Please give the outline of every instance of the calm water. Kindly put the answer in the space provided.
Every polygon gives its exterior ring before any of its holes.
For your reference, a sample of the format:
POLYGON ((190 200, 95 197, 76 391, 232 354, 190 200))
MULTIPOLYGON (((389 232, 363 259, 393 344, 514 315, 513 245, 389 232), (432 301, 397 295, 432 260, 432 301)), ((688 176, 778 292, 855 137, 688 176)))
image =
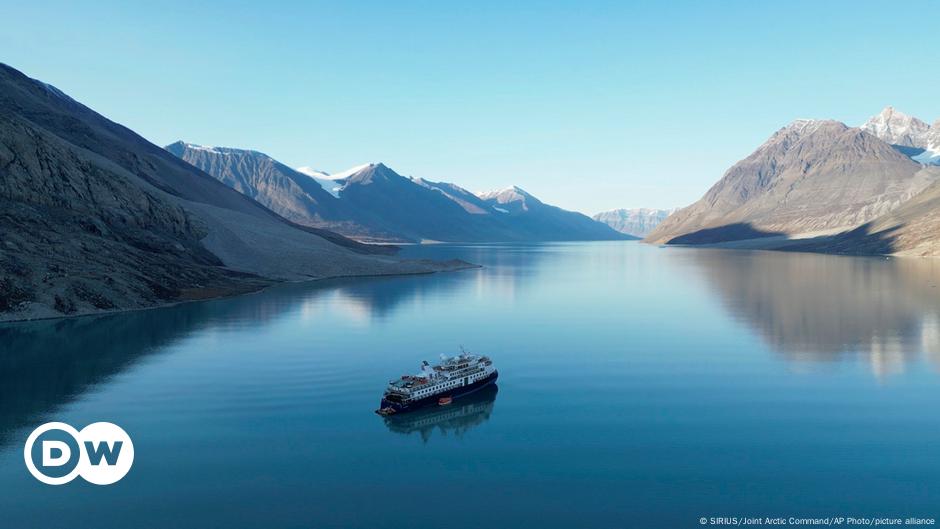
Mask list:
POLYGON ((428 276, 290 285, 243 297, 123 315, 0 327, 0 525, 8 527, 518 527, 536 522, 543 527, 697 526, 700 516, 940 516, 940 262, 665 248, 615 242, 516 246, 440 246, 408 249, 410 255, 462 258, 485 265, 484 269, 428 276), (101 419, 122 425, 133 438, 137 456, 131 473, 115 486, 98 487, 79 480, 59 488, 41 484, 26 473, 21 454, 29 430, 51 419, 81 427, 101 419), (494 356, 501 373, 498 387, 446 408, 390 422, 372 414, 386 380, 462 346, 494 356))

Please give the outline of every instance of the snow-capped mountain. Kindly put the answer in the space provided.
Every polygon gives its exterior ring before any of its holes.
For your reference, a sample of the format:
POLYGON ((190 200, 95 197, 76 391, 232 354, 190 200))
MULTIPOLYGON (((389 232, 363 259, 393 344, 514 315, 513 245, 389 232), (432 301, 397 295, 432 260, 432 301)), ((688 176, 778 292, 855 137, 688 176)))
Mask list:
POLYGON ((343 183, 339 182, 342 178, 338 178, 324 171, 321 171, 311 167, 305 166, 296 168, 296 171, 309 177, 315 181, 326 191, 335 197, 339 198, 343 183))
POLYGON ((593 216, 594 220, 607 224, 619 232, 638 237, 645 237, 657 226, 678 208, 667 209, 635 208, 633 209, 616 209, 602 212, 593 216))
POLYGON ((890 144, 904 147, 927 148, 927 136, 931 127, 925 122, 896 110, 891 106, 887 106, 882 111, 865 122, 860 128, 872 134, 890 144))
MULTIPOLYGON (((892 210, 930 185, 934 177, 903 150, 867 132, 832 120, 799 120, 782 128, 748 157, 734 165, 698 202, 671 215, 651 232, 646 240, 657 243, 700 244, 775 236, 785 236, 833 230, 852 229, 892 210)), ((890 127, 877 130, 897 133, 900 129, 890 127)))
POLYGON ((501 190, 478 193, 477 196, 496 218, 509 223, 516 229, 528 233, 532 240, 600 240, 635 237, 618 232, 609 226, 580 213, 565 210, 546 204, 534 196, 517 186, 511 186, 501 190))
POLYGON ((495 211, 502 213, 521 213, 527 211, 532 207, 543 205, 541 201, 517 186, 511 186, 503 189, 478 193, 477 196, 483 201, 490 204, 490 207, 495 211))
MULTIPOLYGON (((496 192, 475 194, 453 183, 432 181, 422 178, 404 177, 382 163, 370 163, 327 177, 340 186, 338 196, 345 202, 377 218, 383 228, 414 241, 535 241, 558 240, 601 240, 623 238, 618 232, 581 214, 544 204, 539 199, 517 187, 512 187, 496 192)), ((316 178, 322 178, 323 171, 318 171, 316 178)))
POLYGON ((254 199, 285 218, 302 225, 328 230, 363 241, 376 242, 402 242, 408 239, 382 229, 372 216, 358 211, 340 198, 340 192, 345 180, 333 180, 334 176, 308 168, 306 173, 296 171, 265 154, 257 151, 224 147, 209 147, 179 141, 167 146, 166 150, 209 174, 228 186, 254 199))
POLYGON ((339 180, 348 178, 353 175, 374 166, 381 165, 380 161, 379 163, 368 163, 356 166, 340 172, 330 175, 329 178, 335 180, 339 180))
POLYGON ((403 176, 381 163, 364 164, 333 174, 310 165, 292 169, 260 152, 222 147, 208 147, 178 142, 167 147, 169 151, 298 224, 327 229, 359 240, 394 242, 444 241, 459 242, 578 240, 604 240, 625 238, 622 234, 583 215, 544 204, 535 197, 516 187, 478 196, 454 184, 403 176))
POLYGON ((880 139, 894 146, 900 151, 919 163, 927 165, 940 165, 940 118, 931 125, 919 119, 907 115, 889 106, 863 124, 860 128, 874 135, 880 139))
POLYGON ((811 237, 809 241, 788 248, 845 253, 908 253, 916 255, 940 255, 940 223, 934 213, 940 205, 940 137, 940 119, 932 125, 887 106, 857 129, 833 120, 797 120, 777 131, 752 154, 732 167, 698 202, 671 215, 645 238, 649 242, 693 244, 764 238, 766 248, 786 238, 811 237), (828 232, 840 234, 831 238, 820 235, 828 232))
POLYGON ((376 163, 368 163, 353 167, 337 173, 331 174, 314 168, 309 166, 304 166, 294 169, 299 173, 307 175, 321 185, 321 187, 335 197, 339 198, 349 178, 362 171, 380 164, 376 163))

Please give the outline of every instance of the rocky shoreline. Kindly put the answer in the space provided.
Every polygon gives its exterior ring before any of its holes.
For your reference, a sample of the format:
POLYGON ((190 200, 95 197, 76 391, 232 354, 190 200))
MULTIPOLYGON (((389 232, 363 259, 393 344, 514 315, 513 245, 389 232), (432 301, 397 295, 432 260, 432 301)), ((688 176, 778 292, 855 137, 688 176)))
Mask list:
POLYGON ((147 306, 120 308, 105 308, 85 307, 69 313, 57 313, 40 304, 26 303, 5 312, 0 312, 0 325, 46 320, 62 319, 125 313, 164 308, 189 303, 223 299, 257 293, 278 285, 289 283, 311 283, 336 279, 352 278, 365 279, 379 277, 387 277, 421 275, 477 269, 483 266, 456 259, 447 261, 414 260, 402 261, 406 263, 412 263, 419 267, 411 271, 360 275, 354 274, 329 276, 299 280, 278 281, 255 277, 242 283, 234 284, 227 288, 220 286, 185 290, 179 299, 157 302, 147 306))

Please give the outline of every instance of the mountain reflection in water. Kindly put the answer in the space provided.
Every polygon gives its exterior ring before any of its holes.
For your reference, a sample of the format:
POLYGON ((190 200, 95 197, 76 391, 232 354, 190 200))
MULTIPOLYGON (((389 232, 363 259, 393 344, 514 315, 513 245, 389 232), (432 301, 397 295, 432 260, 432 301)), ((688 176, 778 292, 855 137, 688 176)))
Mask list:
POLYGON ((108 315, 0 324, 0 446, 8 444, 17 429, 33 423, 88 391, 129 369, 146 357, 169 352, 173 345, 198 334, 241 329, 262 329, 299 311, 304 316, 315 315, 324 307, 343 312, 350 320, 368 322, 384 318, 398 306, 418 297, 439 294, 472 280, 474 271, 439 274, 433 281, 426 276, 346 279, 282 285, 257 293, 223 299, 183 304, 170 307, 108 315))
POLYGON ((653 246, 627 242, 528 245, 429 245, 405 248, 406 257, 468 260, 484 268, 430 276, 342 280, 284 285, 241 297, 104 317, 0 325, 0 510, 4 527, 381 527, 422 514, 424 520, 447 520, 459 527, 525 527, 538 512, 545 527, 685 527, 714 505, 733 504, 742 511, 829 517, 834 512, 874 512, 891 517, 932 516, 940 500, 934 484, 940 471, 939 375, 940 260, 856 258, 653 246), (139 448, 132 472, 117 487, 42 486, 23 467, 23 444, 31 429, 53 419, 79 427, 101 419, 121 425, 139 448), (493 357, 500 369, 500 385, 442 406, 383 419, 371 413, 389 376, 462 345, 493 357), (454 497, 470 497, 487 508, 453 512, 454 497))
POLYGON ((443 406, 433 406, 406 413, 384 417, 385 424, 390 431, 407 435, 418 433, 425 443, 429 441, 435 429, 442 435, 452 434, 459 437, 471 429, 489 420, 492 413, 498 391, 497 384, 492 384, 473 393, 454 400, 452 404, 443 406))
POLYGON ((779 351, 798 366, 807 362, 835 362, 851 356, 868 363, 877 378, 903 371, 906 363, 924 359, 940 366, 940 264, 936 260, 905 258, 869 258, 793 253, 714 250, 697 250, 688 254, 701 275, 719 296, 724 306, 735 318, 753 328, 774 350, 779 351))

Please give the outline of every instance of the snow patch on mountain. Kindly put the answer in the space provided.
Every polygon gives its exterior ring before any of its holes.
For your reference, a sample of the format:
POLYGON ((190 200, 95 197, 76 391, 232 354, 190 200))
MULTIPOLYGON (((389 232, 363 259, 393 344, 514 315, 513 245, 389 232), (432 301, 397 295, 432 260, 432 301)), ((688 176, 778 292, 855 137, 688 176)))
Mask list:
POLYGON ((321 170, 308 166, 304 166, 295 168, 296 171, 309 177, 316 181, 323 189, 335 197, 339 198, 342 191, 345 187, 346 182, 344 180, 366 169, 378 165, 373 163, 359 165, 337 173, 331 174, 321 170))
POLYGON ((198 145, 196 144, 187 143, 184 145, 189 149, 208 152, 219 154, 228 154, 218 147, 198 145))
POLYGON ((302 174, 306 175, 315 179, 331 179, 330 174, 324 171, 321 171, 315 168, 306 166, 294 168, 296 171, 302 174))
POLYGON ((380 164, 372 163, 369 163, 357 166, 356 166, 341 172, 330 175, 329 178, 333 180, 339 180, 347 178, 366 169, 373 167, 380 164))
POLYGON ((326 191, 336 198, 340 198, 340 194, 343 188, 343 182, 338 182, 334 175, 313 168, 308 166, 304 166, 294 169, 299 173, 306 175, 316 182, 326 191))
POLYGON ((926 150, 920 154, 911 158, 920 163, 927 165, 940 165, 940 145, 935 148, 926 150))
POLYGON ((534 196, 517 186, 511 186, 503 189, 484 192, 478 192, 477 195, 480 199, 487 201, 495 201, 501 204, 520 201, 531 200, 537 200, 534 196))
POLYGON ((254 150, 225 147, 208 146, 180 141, 167 147, 182 145, 186 149, 205 152, 222 155, 240 155, 249 154, 270 159, 270 156, 254 150))

